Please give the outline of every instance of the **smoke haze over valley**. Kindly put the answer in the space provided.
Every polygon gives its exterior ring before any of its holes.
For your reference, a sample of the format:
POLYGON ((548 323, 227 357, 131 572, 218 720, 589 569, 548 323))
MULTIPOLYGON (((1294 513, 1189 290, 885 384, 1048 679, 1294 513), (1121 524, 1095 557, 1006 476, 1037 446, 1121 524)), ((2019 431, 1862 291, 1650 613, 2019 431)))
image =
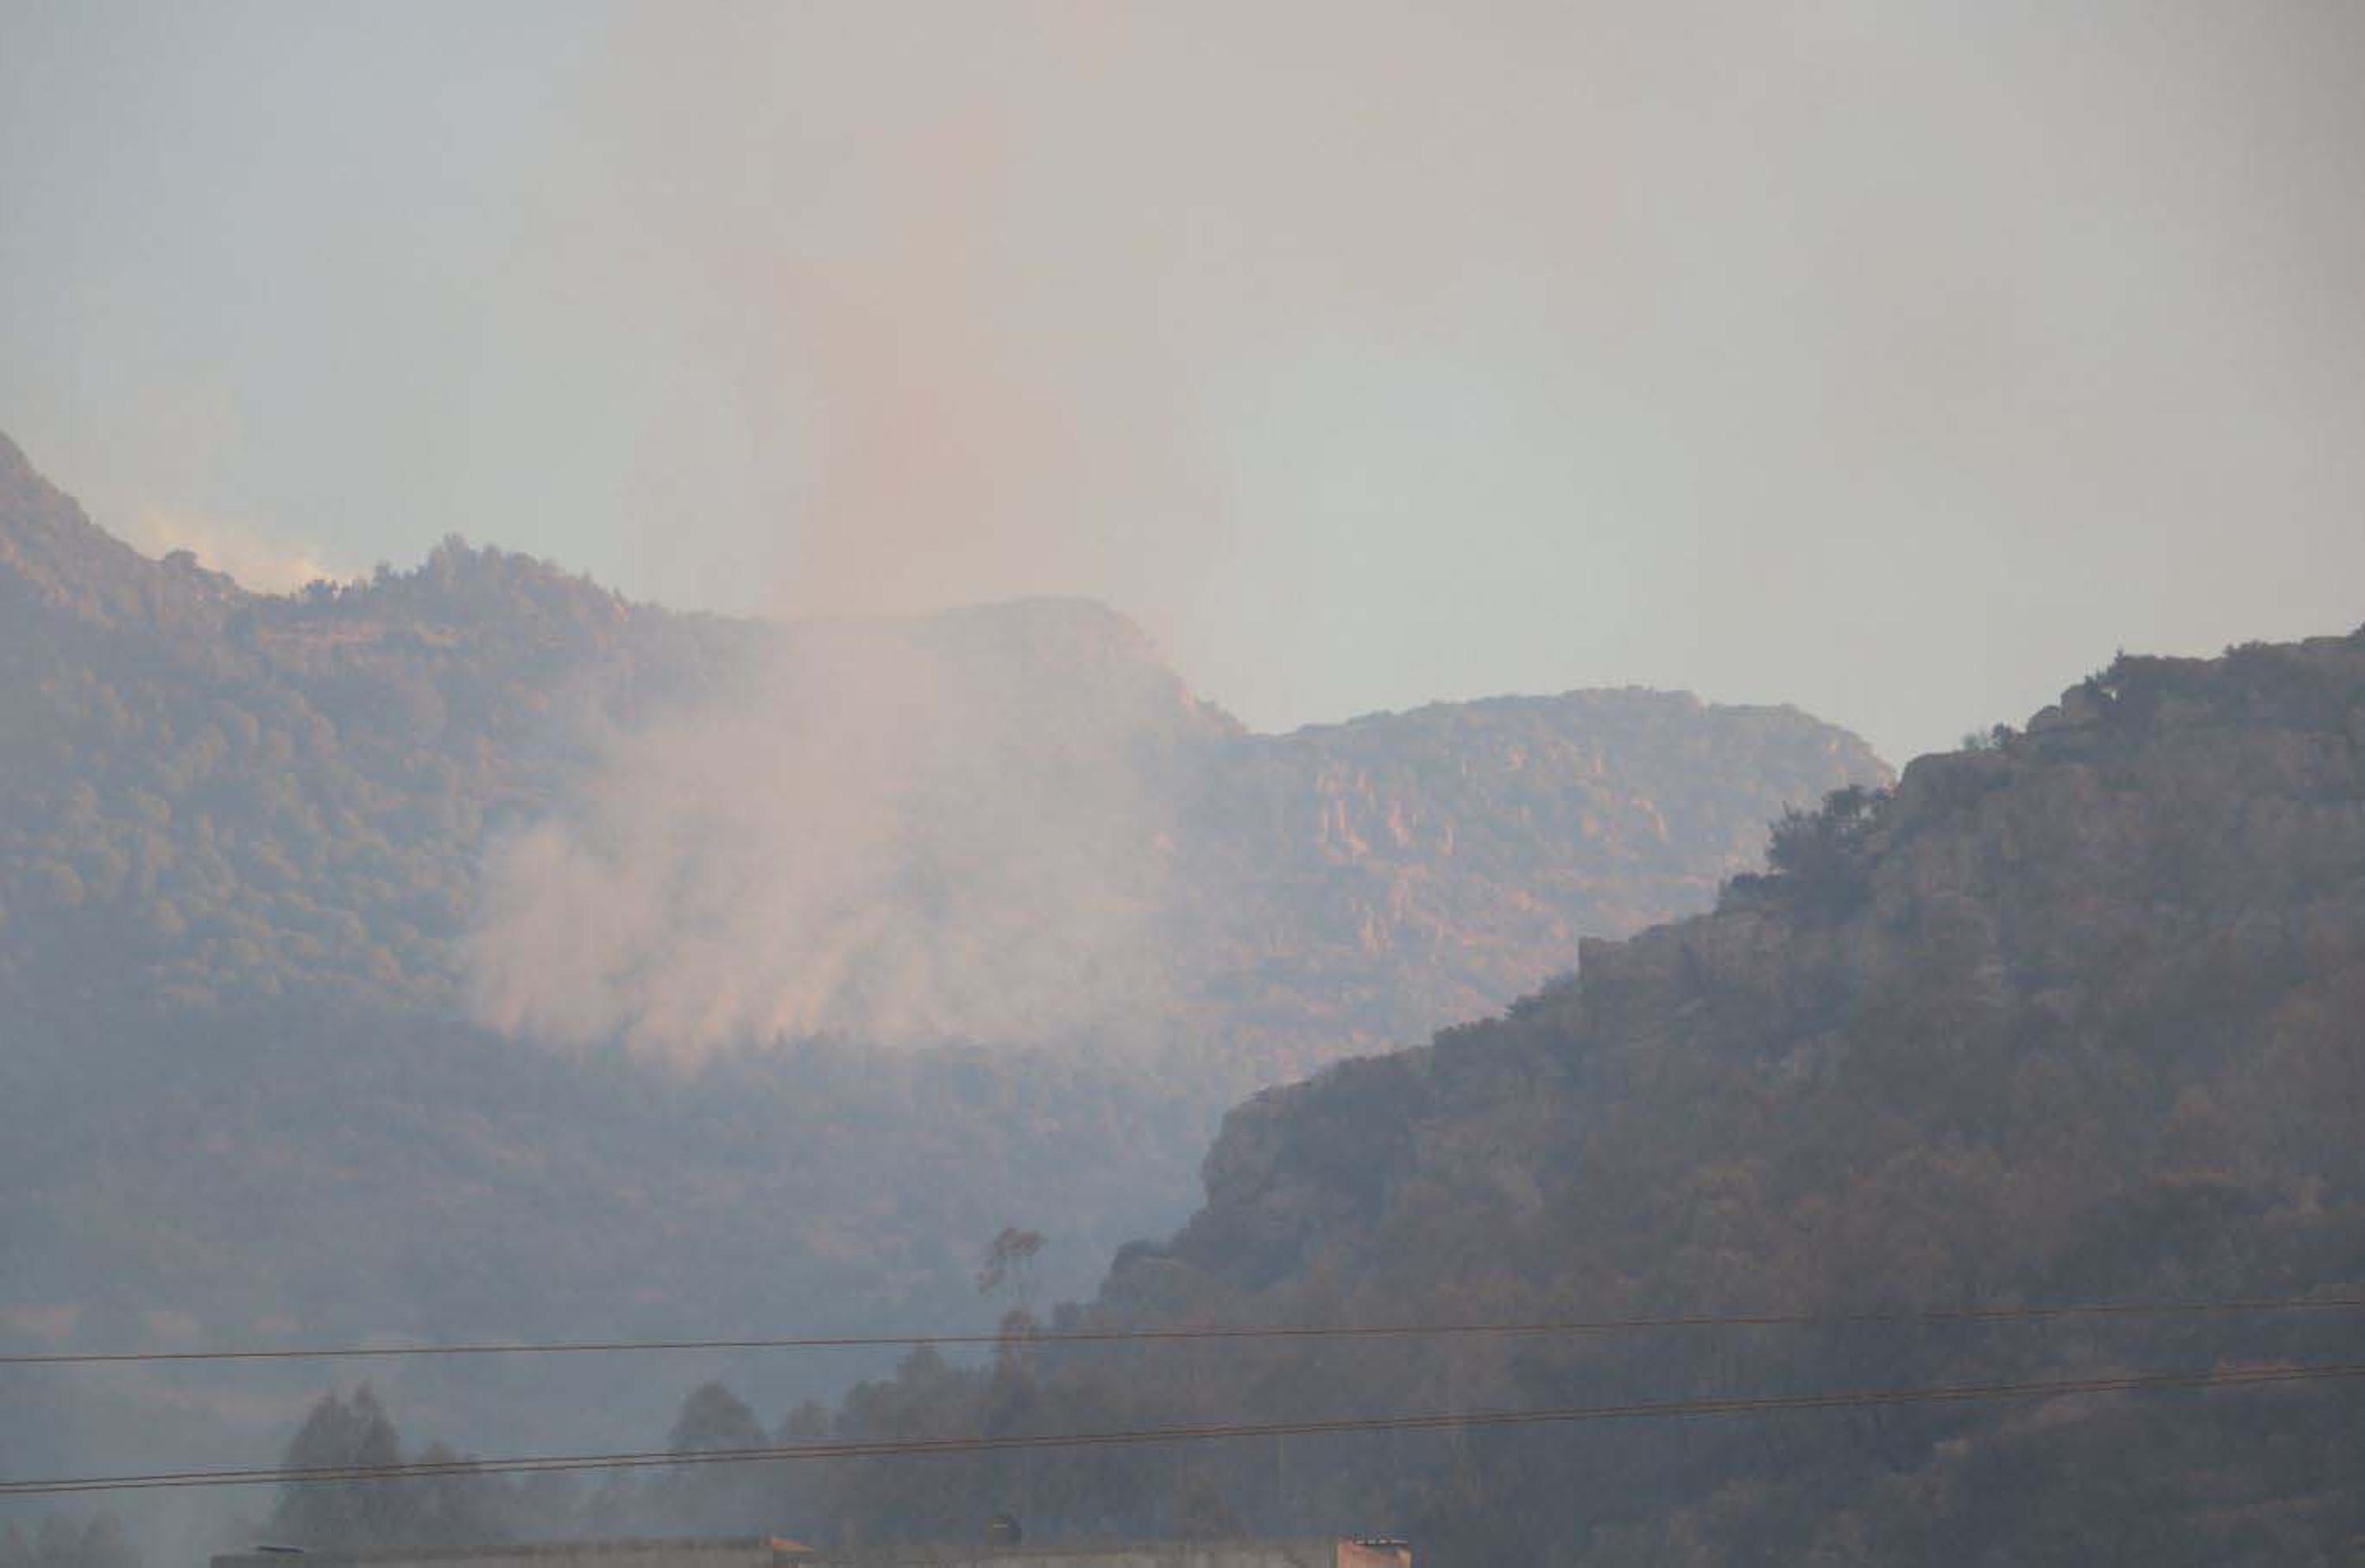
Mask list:
MULTIPOLYGON (((1279 735, 1257 734, 1194 696, 1130 622, 1084 600, 1027 600, 904 621, 779 624, 668 614, 529 559, 447 541, 418 567, 284 598, 256 595, 185 557, 146 559, 94 524, 11 446, 0 446, 0 989, 10 1007, 0 1324, 25 1349, 777 1331, 782 1323, 974 1327, 974 1249, 1014 1219, 1051 1235, 1043 1288, 1081 1292, 1115 1246, 1181 1217, 1207 1130, 1239 1094, 1500 1004, 1571 962, 1577 939, 1706 905, 1723 879, 1756 864, 1770 817, 1889 770, 1856 739, 1793 710, 1720 708, 1680 694, 1622 690, 1445 705, 1279 735)), ((134 1370, 60 1388, 53 1418, 12 1438, 18 1470, 148 1459, 229 1432, 266 1446, 304 1373, 217 1374, 134 1370)), ((624 1368, 592 1399, 399 1367, 378 1381, 417 1419, 528 1448, 560 1413, 582 1433, 628 1439, 675 1392, 673 1367, 624 1368)), ((770 1398, 832 1392, 846 1367, 723 1368, 770 1398)))
POLYGON ((1186 744, 1220 738, 1232 729, 1156 666, 1137 632, 1095 606, 1043 604, 970 612, 937 622, 812 625, 785 637, 712 700, 610 742, 575 800, 493 848, 483 922, 470 942, 477 1016, 500 1031, 581 1044, 622 1036, 631 1046, 684 1059, 726 1046, 825 1034, 878 1045, 1071 1040, 1082 1031, 1140 1033, 1171 1006, 1153 925, 1167 887, 1176 822, 1153 790, 1160 764, 1186 744))
POLYGON ((459 0, 0 0, 0 1568, 174 1568, 265 1543, 343 1568, 819 1568, 1064 1563, 1371 1562, 1399 1568, 2365 1564, 2365 6, 2188 0, 1490 0, 1479 6, 459 0))
POLYGON ((2192 654, 2346 623, 2363 572, 2365 210, 2355 198, 2365 113, 2344 68, 2365 46, 2351 6, 2095 0, 2076 22, 2029 5, 1498 5, 1480 17, 1309 0, 1293 6, 714 6, 693 27, 662 6, 525 0, 497 12, 432 0, 288 17, 267 6, 223 17, 137 4, 14 7, 0 22, 0 182, 16 197, 0 312, 0 420, 119 529, 178 517, 200 553, 230 525, 348 574, 423 555, 452 529, 584 568, 637 599, 741 614, 909 613, 1042 593, 1096 598, 1141 620, 1202 692, 1261 730, 1492 692, 1649 683, 1731 701, 1800 703, 1901 758, 2030 709, 2124 644, 2192 654))

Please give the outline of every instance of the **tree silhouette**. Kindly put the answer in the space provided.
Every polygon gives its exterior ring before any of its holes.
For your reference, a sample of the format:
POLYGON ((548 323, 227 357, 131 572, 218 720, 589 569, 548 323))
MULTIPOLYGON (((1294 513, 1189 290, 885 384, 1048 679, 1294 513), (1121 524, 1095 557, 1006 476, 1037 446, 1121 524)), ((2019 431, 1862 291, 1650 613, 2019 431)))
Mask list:
MULTIPOLYGON (((285 1543, 312 1550, 361 1550, 404 1543, 409 1533, 406 1517, 410 1497, 401 1485, 372 1482, 284 1483, 270 1523, 274 1535, 285 1543)), ((375 1468, 401 1462, 400 1440, 395 1426, 368 1384, 357 1387, 349 1402, 332 1391, 317 1401, 285 1451, 282 1463, 288 1470, 375 1468)))
POLYGON ((1032 1262, 1046 1244, 1046 1238, 1040 1232, 1007 1226, 989 1244, 983 1263, 976 1278, 979 1294, 987 1294, 1007 1283, 1014 1287, 1022 1305, 1027 1303, 1030 1288, 1029 1273, 1032 1262))

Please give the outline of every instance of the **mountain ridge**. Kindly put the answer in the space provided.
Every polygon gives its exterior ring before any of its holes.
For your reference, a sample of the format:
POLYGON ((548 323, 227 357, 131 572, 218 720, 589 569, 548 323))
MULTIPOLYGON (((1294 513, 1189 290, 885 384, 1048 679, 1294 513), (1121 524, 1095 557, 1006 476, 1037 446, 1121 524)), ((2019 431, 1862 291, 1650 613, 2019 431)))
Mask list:
MULTIPOLYGON (((1768 873, 1735 879, 1713 912, 1582 946, 1575 977, 1419 1049, 1337 1065, 1236 1107, 1204 1163, 1205 1204, 1170 1240, 1125 1249, 1093 1304, 1058 1317, 1061 1327, 1292 1321, 1512 1320, 1730 1313, 1846 1315, 2017 1304, 2365 1294, 2365 1173, 2355 1139, 2365 1088, 2365 630, 2195 660, 2123 656, 1984 748, 1914 759, 1889 796, 1846 793, 1777 827, 1768 873)), ((1841 1427, 1774 1437, 1636 1432, 1621 1457, 1599 1440, 1505 1437, 1412 1477, 1335 1468, 1331 1512, 1420 1516, 1420 1533, 1455 1562, 1528 1559, 1554 1540, 1591 1542, 1581 1561, 1999 1561, 2332 1562, 2365 1541, 2365 1516, 2337 1477, 2357 1459, 2355 1389, 2158 1414, 2126 1400, 1889 1418, 1877 1441, 1841 1427)), ((1721 1394, 1774 1388, 1964 1383, 2135 1364, 2341 1361, 2354 1327, 2335 1316, 2004 1338, 1927 1329, 1801 1331, 1780 1344, 1735 1335, 1733 1348, 1544 1341, 1354 1360, 1358 1398, 1402 1407, 1721 1394)), ((1256 1385, 1306 1394, 1313 1358, 1277 1353, 1256 1385)), ((1258 1494, 1239 1471, 1210 1484, 1258 1494)), ((1082 1398, 1106 1392, 1073 1365, 1082 1398)))
MULTIPOLYGON (((1079 766, 1162 770, 1135 835, 1176 842, 1166 857, 1216 855, 1263 913, 1214 892, 1165 915, 1169 942, 1222 939, 1242 955, 1218 989, 1246 984, 1310 909, 1337 927, 1318 938, 1339 959, 1396 938, 1433 943, 1441 914, 1423 855, 1456 851, 1450 831, 1410 846, 1408 822, 1441 790, 1461 791, 1464 816, 1512 801, 1599 849, 1552 855, 1554 891, 1490 939, 1501 953, 1465 952, 1463 978, 1417 984, 1350 1017, 1305 1015, 1288 1030, 1349 1029, 1333 1052, 1416 1034, 1557 969, 1576 930, 1625 930, 1679 899, 1705 902, 1720 876, 1750 864, 1763 820, 1846 778, 1879 782, 1888 771, 1863 744, 1794 710, 1721 706, 1641 689, 1488 699, 1260 735, 1187 689, 1137 624, 1107 606, 1070 598, 1021 600, 913 619, 776 625, 639 606, 550 564, 447 538, 415 569, 280 596, 251 593, 182 556, 151 562, 104 532, 9 446, 0 473, 0 589, 32 597, 46 625, 21 620, 0 641, 17 734, 56 738, 0 758, 21 808, 34 803, 76 847, 9 875, 0 834, 0 903, 91 911, 74 883, 121 889, 156 831, 176 835, 171 802, 191 795, 212 838, 265 821, 297 767, 304 795, 372 839, 400 880, 352 903, 328 874, 295 890, 319 912, 346 983, 364 997, 394 983, 454 987, 475 898, 474 843, 554 813, 618 738, 665 715, 734 699, 799 661, 864 678, 871 644, 933 661, 931 702, 992 707, 1016 745, 1081 751, 1079 766), (130 659, 132 706, 88 690, 95 667, 130 659), (171 761, 135 781, 116 748, 132 734, 171 761), (1661 753, 1667 760, 1634 792, 1612 776, 1661 753), (1473 793, 1467 747, 1483 740, 1493 779, 1473 793), (146 818, 122 827, 71 827, 93 811, 146 818), (443 799, 427 807, 416 797, 428 756, 443 799), (173 720, 190 710, 217 711, 184 735, 173 720), (364 945, 342 916, 395 937, 364 945), (1677 812, 1675 840, 1653 800, 1677 812)), ((233 847, 209 873, 208 887, 234 890, 222 939, 275 954, 289 888, 271 852, 233 847)), ((1507 909, 1530 903, 1517 854, 1504 853, 1472 889, 1507 909)), ((322 978, 317 961, 270 958, 253 978, 261 989, 322 978)), ((230 980, 257 967, 216 942, 196 957, 230 980)), ((169 895, 135 935, 185 923, 169 895)), ((774 723, 758 705, 740 728, 774 723)), ((172 986, 201 983, 187 965, 172 986)))
POLYGON ((2365 1387, 2354 1380, 2356 1306, 2365 1291, 2365 630, 2198 660, 2122 655, 2012 731, 1910 764, 1892 792, 1847 786, 1776 824, 1763 872, 1732 878, 1712 911, 1584 945, 1575 972, 1421 1047, 1338 1062, 1235 1105, 1202 1162, 1203 1204, 1164 1239, 1123 1246, 1090 1299, 1007 1316, 991 1363, 960 1367, 925 1346, 830 1407, 802 1404, 769 1429, 718 1383, 681 1404, 676 1440, 731 1417, 718 1446, 981 1437, 1009 1449, 930 1461, 856 1460, 652 1481, 583 1501, 574 1521, 633 1513, 709 1529, 769 1520, 838 1545, 956 1539, 992 1512, 1024 1506, 1030 1538, 1322 1534, 1384 1527, 1433 1563, 1877 1564, 2346 1563, 2365 1548, 2365 1387), (1290 1424, 1288 1439, 1110 1450, 1048 1466, 1026 1450, 1062 1433, 1290 1424), (1615 1411, 1618 1421, 1451 1422, 1455 1412, 1615 1411), (1418 1417, 1424 1429, 1317 1434, 1306 1423, 1418 1417), (2161 1387, 2273 1369, 2296 1374, 2278 1386, 2161 1387), (1404 1329, 1366 1338, 1290 1337, 1317 1325, 1404 1329), (1518 1333, 1423 1332, 1422 1325, 1530 1325, 1518 1333))
MULTIPOLYGON (((1643 693, 1572 695, 1261 736, 1197 698, 1115 611, 1066 600, 985 608, 901 625, 773 626, 641 607, 548 564, 448 539, 414 567, 283 596, 250 594, 188 560, 149 561, 103 535, 63 494, 15 465, 1 492, 0 634, 0 1337, 30 1349, 362 1338, 762 1332, 780 1321, 968 1324, 976 1246, 1013 1222, 1049 1233, 1043 1287, 1073 1294, 1119 1241, 1173 1225, 1216 1113, 1247 1090, 1500 1002, 1575 958, 1574 938, 1707 902, 1783 807, 1887 772, 1860 740, 1801 715, 1643 693), (540 988, 487 999, 494 977, 540 988)), ((194 1374, 126 1379, 86 1418, 110 1462, 226 1441, 218 1421, 294 1381, 230 1393, 194 1374)), ((623 1372, 611 1397, 535 1410, 416 1368, 386 1386, 434 1425, 531 1445, 537 1414, 618 1437, 667 1391, 662 1371, 623 1372)), ((19 1439, 12 1466, 57 1469, 82 1457, 76 1439, 19 1439)), ((760 1372, 767 1396, 825 1391, 838 1371, 760 1372)))

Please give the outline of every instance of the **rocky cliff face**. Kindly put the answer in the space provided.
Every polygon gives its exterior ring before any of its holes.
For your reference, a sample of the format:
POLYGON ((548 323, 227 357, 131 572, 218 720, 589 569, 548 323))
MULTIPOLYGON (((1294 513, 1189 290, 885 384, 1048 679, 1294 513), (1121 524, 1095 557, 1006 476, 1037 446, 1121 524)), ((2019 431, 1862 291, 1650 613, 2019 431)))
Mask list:
MULTIPOLYGON (((1055 1328, 1589 1323, 1590 1331, 1022 1346, 972 1375, 917 1355, 891 1382, 859 1387, 824 1427, 835 1435, 1034 1433, 1477 1411, 1623 1410, 1620 1418, 1241 1442, 1079 1464, 1047 1486, 1011 1459, 947 1463, 923 1488, 859 1464, 772 1495, 801 1529, 879 1538, 975 1513, 1030 1484, 1046 1530, 1164 1529, 1218 1516, 1274 1534, 1382 1521, 1433 1563, 2337 1563, 2365 1552, 2365 1380, 2354 1375, 2365 1275, 2365 633, 2199 660, 2122 659, 1991 746, 1913 762, 1891 793, 1848 789, 1777 825, 1765 874, 1736 877, 1710 913, 1583 946, 1576 974, 1418 1049, 1343 1062, 1236 1107, 1203 1163, 1205 1204, 1170 1240, 1122 1249, 1095 1301, 1058 1311, 1055 1328), (2289 1369, 2305 1380, 2237 1389, 1894 1401, 1895 1393, 2289 1369), (1741 1411, 1734 1403, 1861 1396, 1860 1407, 1741 1411), (1993 1317, 1961 1311, 2082 1304, 2103 1313, 1993 1317), (1639 1406, 1718 1401, 1720 1413, 1645 1418, 1639 1406)), ((1317 842, 1388 845, 1392 813, 1374 805, 1317 842)))
POLYGON ((1225 749, 1187 803, 1182 819, 1206 888, 1184 910, 1193 945, 1227 957, 1202 980, 1210 1025, 1375 1048, 1489 1010, 1567 967, 1582 937, 1631 934, 1671 909, 1707 907, 1723 878, 1758 865, 1766 823, 1786 805, 1812 801, 1843 784, 1884 781, 1888 770, 1857 741, 1792 709, 1715 707, 1685 694, 1631 689, 1445 705, 1270 737, 1242 736, 1225 749))
MULTIPOLYGON (((0 629, 7 734, 0 743, 0 904, 17 916, 0 985, 151 990, 178 1005, 330 989, 365 1006, 460 1005, 488 849, 604 790, 681 802, 650 830, 671 841, 741 823, 790 876, 842 827, 791 798, 786 772, 812 775, 821 808, 866 790, 913 796, 918 828, 958 827, 902 871, 891 896, 944 902, 942 928, 903 928, 898 941, 949 942, 1045 919, 1044 899, 1082 900, 1086 882, 1145 924, 1132 1014, 1160 1014, 1164 1037, 1239 1064, 1230 1088, 1421 1035, 1568 967, 1579 935, 1619 934, 1709 900, 1721 877, 1752 865, 1767 818, 1838 785, 1887 778, 1861 741, 1791 710, 1716 708, 1678 693, 1603 692, 1456 705, 1259 737, 1186 689, 1136 626, 1104 607, 1065 599, 983 607, 913 622, 771 627, 637 607, 545 564, 449 541, 415 570, 282 598, 251 594, 187 558, 149 562, 96 528, 8 447, 0 450, 0 591, 19 608, 0 629), (875 782, 860 777, 863 745, 934 770, 875 782), (771 692, 844 679, 821 700, 775 702, 771 692), (1031 856, 1058 878, 979 874, 1031 856), (831 727, 801 748, 796 726, 817 716, 831 727), (599 771, 622 754, 636 771, 620 783, 599 771), (1097 811, 1097 837, 1056 831, 1097 811), (877 675, 925 666, 920 682, 877 675)), ((622 868, 602 896, 687 872, 668 864, 622 868)), ((736 946, 793 967, 764 931, 736 946)), ((761 991, 765 977, 729 973, 699 983, 761 991)), ((620 824, 593 814, 583 834, 614 838, 620 824)))
MULTIPOLYGON (((1890 794, 1785 823, 1770 875, 1738 879, 1713 913, 1583 947, 1575 978, 1420 1050, 1343 1065, 1236 1109, 1205 1162, 1206 1206, 1168 1244, 1128 1249, 1085 1320, 1401 1321, 1763 1312, 1823 1314, 2003 1303, 2365 1295, 2365 633, 2193 660, 2124 658, 1990 748, 1915 760, 1890 794)), ((1415 1508, 1460 1561, 1499 1561, 1580 1540, 1603 1561, 2074 1561, 2079 1552, 2190 1562, 2336 1561, 2365 1540, 2354 1474, 2359 1391, 2330 1386, 2192 1402, 2111 1400, 1765 1429, 1490 1439, 1428 1483, 1369 1470, 1360 1506, 1415 1508)), ((2302 1313, 2009 1330, 1847 1328, 1405 1350, 1351 1361, 1354 1401, 1403 1408, 1968 1382, 2236 1362, 2355 1360, 2355 1315, 2302 1313)), ((1346 1393, 1286 1356, 1257 1386, 1346 1393)))
MULTIPOLYGON (((1858 740, 1803 715, 1627 692, 1440 708, 1284 736, 1254 736, 1191 692, 1123 616, 1080 601, 1026 601, 890 625, 776 627, 637 606, 548 564, 449 540, 415 568, 283 597, 251 594, 192 560, 149 561, 112 540, 3 444, 0 448, 0 1336, 28 1347, 156 1345, 163 1324, 209 1340, 771 1331, 781 1322, 970 1322, 975 1247, 1014 1221, 1051 1234, 1045 1286, 1083 1290, 1111 1246, 1177 1217, 1212 1118, 1242 1092, 1507 997, 1572 962, 1575 939, 1704 903, 1783 806, 1886 774, 1858 740), (652 932, 685 944, 673 996, 716 1038, 690 1062, 627 1056, 622 1010, 592 1011, 561 1052, 519 1038, 482 1000, 495 868, 565 832, 558 878, 534 885, 513 954, 560 1008, 656 968, 652 932), (838 997, 901 999, 911 974, 1093 999, 1058 1040, 974 1026, 933 1043, 795 1027, 829 1013, 769 1006, 824 967, 793 919, 742 925, 750 906, 802 918, 819 905, 847 961, 838 997), (894 900, 763 904, 810 855, 845 854, 847 889, 894 900), (880 645, 925 683, 835 683, 880 645), (930 765, 880 785, 864 745, 930 765), (1109 929, 1124 964, 1085 972, 1109 929), (774 708, 768 681, 812 701, 774 708), (827 719, 817 740, 780 716, 827 719)), ((130 1391, 111 1464, 178 1419, 184 1445, 213 1445, 207 1391, 130 1391)), ((671 1374, 653 1365, 563 1413, 587 1434, 638 1439, 617 1414, 671 1374)), ((437 1384, 443 1429, 530 1444, 499 1399, 437 1384)))

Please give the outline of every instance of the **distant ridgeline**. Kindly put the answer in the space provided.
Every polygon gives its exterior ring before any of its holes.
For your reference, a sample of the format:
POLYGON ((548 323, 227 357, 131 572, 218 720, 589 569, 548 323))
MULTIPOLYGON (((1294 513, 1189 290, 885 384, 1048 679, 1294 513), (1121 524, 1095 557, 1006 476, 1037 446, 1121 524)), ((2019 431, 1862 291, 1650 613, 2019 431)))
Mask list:
MULTIPOLYGON (((308 991, 350 1004, 460 1012, 487 845, 565 811, 621 742, 734 701, 761 704, 768 671, 843 647, 825 626, 802 631, 641 607, 540 562, 447 540, 419 569, 282 598, 250 594, 184 553, 151 562, 95 527, 0 437, 0 906, 6 921, 0 991, 23 1003, 105 1002, 163 1015, 308 991)), ((1623 933, 1710 899, 1722 878, 1754 865, 1768 818, 1845 783, 1884 783, 1889 774, 1859 740, 1790 709, 1708 707, 1684 695, 1626 689, 1440 706, 1275 736, 1255 735, 1186 691, 1136 628, 1097 605, 1046 599, 874 628, 871 645, 923 644, 963 681, 956 695, 1001 722, 989 744, 1075 767, 1115 755, 1141 800, 1136 856, 1158 863, 1154 916, 1173 995, 1197 1041, 1296 1067, 1400 1039, 1500 1002, 1568 965, 1578 935, 1623 933)), ((921 868, 943 882, 958 845, 921 868)), ((1075 806, 1057 796, 1029 803, 1046 817, 1075 806)))
MULTIPOLYGON (((1780 824, 1766 874, 1738 879, 1714 913, 1585 948, 1575 977, 1420 1048, 1339 1065, 1233 1110, 1205 1165, 1206 1204, 1169 1242, 1125 1248, 1093 1304, 1059 1309, 1052 1329, 1308 1324, 1470 1324, 1777 1313, 1816 1323, 1598 1333, 1103 1347, 1013 1342, 993 1368, 964 1372, 931 1354, 781 1430, 805 1439, 1062 1431, 1845 1394, 2356 1363, 2365 1316, 2352 1310, 2185 1312, 1979 1320, 1914 1314, 2017 1304, 2200 1304, 2365 1294, 2365 633, 2199 660, 2123 657, 2015 733, 1910 765, 1893 792, 1848 792, 1780 824)), ((1029 1492, 1044 1529, 1172 1529, 1182 1506, 1275 1534, 1380 1520, 1415 1540, 1424 1562, 2276 1564, 2365 1561, 2365 1386, 2355 1376, 2255 1389, 2104 1394, 1207 1444, 1183 1450, 805 1466, 740 1479, 736 1504, 815 1539, 870 1538, 1029 1492)))
MULTIPOLYGON (((1494 1007, 1573 963, 1578 941, 1709 905, 1785 807, 1889 775, 1856 738, 1788 708, 1728 708, 1639 689, 1449 705, 1262 736, 1192 696, 1121 616, 1079 601, 1032 601, 868 627, 784 627, 638 606, 541 562, 448 540, 418 567, 280 598, 249 593, 185 554, 151 561, 102 532, 0 437, 0 1345, 28 1350, 404 1337, 774 1331, 782 1324, 974 1325, 992 1313, 969 1286, 980 1245, 1013 1223, 1048 1234, 1042 1288, 1082 1291, 1116 1242, 1174 1223, 1215 1116, 1242 1092, 1494 1007)), ((527 1440, 555 1410, 595 1436, 628 1423, 629 1389, 534 1412, 456 1379, 423 1396, 394 1372, 380 1385, 444 1429, 527 1440)), ((127 1381, 81 1430, 109 1462, 212 1442, 205 1399, 127 1381)), ((7 1452, 20 1473, 83 1451, 29 1419, 7 1452)), ((843 1364, 784 1368, 773 1393, 837 1385, 843 1364)))

